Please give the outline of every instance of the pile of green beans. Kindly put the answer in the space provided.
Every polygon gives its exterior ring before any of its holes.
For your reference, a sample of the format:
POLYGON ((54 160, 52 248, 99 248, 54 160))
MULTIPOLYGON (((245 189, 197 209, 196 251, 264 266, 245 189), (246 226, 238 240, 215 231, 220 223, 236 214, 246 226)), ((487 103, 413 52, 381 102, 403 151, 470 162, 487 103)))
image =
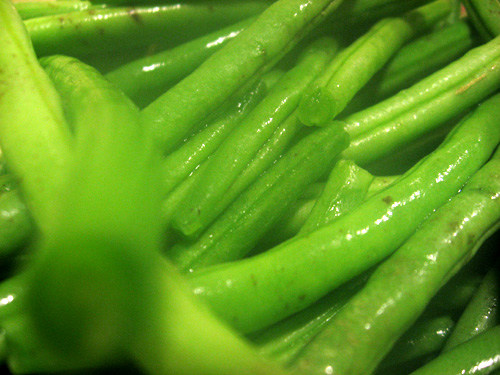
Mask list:
POLYGON ((500 374, 500 260, 497 249, 500 232, 500 18, 496 1, 454 0, 275 0, 237 1, 103 0, 0 0, 0 369, 10 374, 292 375, 425 375, 500 374))

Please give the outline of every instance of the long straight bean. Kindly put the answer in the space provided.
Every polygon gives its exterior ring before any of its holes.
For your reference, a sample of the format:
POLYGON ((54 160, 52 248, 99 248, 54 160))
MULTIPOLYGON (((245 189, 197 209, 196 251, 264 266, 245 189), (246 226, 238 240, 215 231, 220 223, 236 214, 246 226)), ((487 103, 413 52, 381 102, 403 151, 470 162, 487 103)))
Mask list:
POLYGON ((220 146, 231 133, 258 104, 265 94, 268 88, 265 82, 260 82, 254 89, 244 95, 233 100, 230 107, 227 112, 210 124, 204 129, 192 137, 175 151, 165 157, 161 164, 162 173, 162 177, 164 181, 164 189, 165 193, 169 192, 184 179, 188 177, 200 164, 205 162, 220 146))
POLYGON ((308 235, 299 236, 257 256, 240 261, 209 267, 189 275, 194 293, 205 299, 220 316, 241 331, 250 332, 267 326, 307 306, 333 289, 369 268, 396 250, 414 231, 426 216, 457 193, 470 176, 476 172, 490 156, 499 141, 500 129, 497 125, 500 96, 495 97, 478 108, 474 114, 461 123, 442 146, 388 188, 373 196, 359 207, 330 224, 308 235), (404 226, 396 224, 404 222, 404 226))
POLYGON ((151 52, 170 48, 225 26, 229 25, 261 13, 268 5, 257 1, 240 4, 194 4, 166 5, 124 8, 91 9, 59 15, 34 18, 24 21, 38 57, 56 54, 63 54, 85 59, 93 55, 104 54, 108 56, 125 51, 132 56, 142 57, 151 52), (180 34, 177 30, 184 30, 180 34))
POLYGON ((158 53, 151 56, 147 56, 124 65, 106 74, 107 78, 114 83, 142 109, 194 70, 211 55, 237 36, 237 35, 255 19, 251 18, 201 37, 178 46, 158 53))
POLYGON ((310 30, 322 20, 340 4, 342 0, 317 0, 308 2, 303 0, 281 0, 272 4, 258 17, 256 21, 241 33, 235 40, 213 55, 191 74, 144 109, 142 113, 143 125, 155 134, 159 148, 165 152, 172 151, 194 126, 236 91, 249 82, 255 74, 268 70, 310 30))

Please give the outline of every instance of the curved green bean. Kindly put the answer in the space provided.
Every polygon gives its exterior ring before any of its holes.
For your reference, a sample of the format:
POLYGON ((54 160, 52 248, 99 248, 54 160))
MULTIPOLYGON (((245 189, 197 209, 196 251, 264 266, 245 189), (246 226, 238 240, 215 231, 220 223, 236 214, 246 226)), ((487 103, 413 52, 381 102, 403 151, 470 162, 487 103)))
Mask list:
POLYGON ((276 61, 292 48, 305 33, 316 25, 340 4, 342 0, 320 0, 309 2, 302 0, 280 0, 270 6, 246 29, 236 39, 214 54, 191 74, 148 106, 142 112, 143 125, 152 132, 160 149, 166 152, 172 151, 193 128, 199 122, 235 92, 251 81, 255 74, 261 74, 272 67, 276 61))
POLYGON ((461 123, 443 145, 402 177, 394 184, 372 197, 356 209, 342 216, 331 224, 305 236, 299 236, 255 257, 206 268, 188 275, 195 294, 205 299, 217 314, 241 331, 250 332, 267 326, 307 306, 333 289, 369 268, 390 254, 408 238, 425 217, 455 194, 467 180, 490 156, 499 141, 500 130, 497 124, 500 95, 479 106, 473 115, 461 123), (403 227, 397 222, 405 222, 403 227))
POLYGON ((106 74, 106 77, 126 94, 142 109, 193 71, 204 61, 216 51, 220 49, 237 35, 255 19, 251 18, 230 26, 195 39, 168 50, 130 62, 106 74))
POLYGON ((379 21, 365 34, 344 50, 340 52, 323 73, 302 98, 299 108, 299 117, 303 123, 309 126, 317 125, 321 126, 336 117, 345 107, 354 96, 372 77, 376 72, 380 70, 399 49, 416 35, 425 31, 450 12, 450 2, 439 0, 411 11, 398 18, 387 18, 379 21))
POLYGON ((0 1, 0 37, 2 44, 0 51, 0 133, 0 142, 2 151, 12 173, 19 179, 22 195, 38 227, 48 227, 52 218, 51 205, 54 198, 59 196, 65 177, 65 167, 71 162, 73 155, 72 139, 62 111, 59 95, 38 62, 21 19, 10 2, 4 0, 0 1))
POLYGON ((59 15, 36 18, 24 21, 31 38, 38 57, 56 54, 64 54, 86 60, 89 56, 102 54, 106 55, 126 51, 132 58, 136 56, 141 57, 151 52, 173 47, 205 34, 262 12, 269 5, 257 1, 243 4, 199 4, 165 5, 131 8, 92 9, 59 15), (180 34, 177 30, 184 30, 180 34))

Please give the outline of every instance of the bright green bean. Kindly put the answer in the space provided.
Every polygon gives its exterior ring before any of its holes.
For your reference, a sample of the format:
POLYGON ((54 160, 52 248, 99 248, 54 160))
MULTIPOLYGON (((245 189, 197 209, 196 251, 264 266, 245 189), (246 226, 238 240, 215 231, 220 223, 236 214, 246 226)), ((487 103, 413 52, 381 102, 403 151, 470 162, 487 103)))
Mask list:
POLYGON ((125 51, 133 58, 142 57, 152 52, 170 48, 210 32, 260 13, 268 6, 260 2, 250 2, 243 4, 198 4, 166 5, 132 8, 93 9, 59 15, 35 18, 24 22, 33 42, 38 57, 56 54, 65 54, 85 60, 92 56, 104 55, 108 56, 125 51))
MULTIPOLYGON (((483 241, 497 229, 500 223, 500 207, 496 199, 500 194, 500 181, 497 171, 500 164, 500 151, 491 160, 473 176, 462 191, 428 218, 410 238, 387 260, 378 267, 365 286, 342 310, 302 353, 295 367, 298 373, 322 373, 329 370, 333 374, 364 374, 372 371, 389 351, 399 337, 413 324, 442 285, 473 256, 483 241)), ((476 113, 481 112, 497 123, 500 94, 481 105, 476 113)))
POLYGON ((206 160, 214 153, 231 133, 258 104, 267 90, 267 86, 265 82, 261 82, 255 88, 241 98, 236 98, 231 105, 227 113, 226 113, 190 139, 175 151, 168 155, 161 164, 165 193, 169 192, 206 160))
POLYGON ((387 62, 401 47, 415 36, 427 30, 450 12, 450 5, 448 0, 444 1, 439 0, 419 8, 397 18, 387 18, 378 22, 365 34, 344 50, 338 54, 325 71, 306 93, 300 102, 299 111, 299 117, 304 124, 311 126, 324 124, 336 117, 345 107, 354 96, 387 62))
MULTIPOLYGON (((247 184, 242 184, 238 191, 231 190, 233 184, 283 121, 295 110, 304 91, 309 84, 320 72, 336 52, 337 45, 333 39, 327 38, 321 38, 310 46, 304 53, 297 65, 284 75, 261 102, 224 141, 208 161, 206 166, 191 191, 181 209, 174 218, 173 226, 187 236, 192 236, 200 232, 210 224, 253 179, 249 178, 247 184), (228 193, 232 194, 227 199, 228 193), (220 204, 223 199, 225 204, 220 204)), ((276 159, 268 160, 268 166, 276 159)))
POLYGON ((64 118, 59 96, 46 74, 39 65, 30 41, 23 24, 11 3, 6 0, 0 0, 0 38, 2 42, 0 53, 0 136, 1 148, 11 171, 19 180, 23 198, 27 205, 37 226, 42 227, 48 226, 52 218, 51 203, 60 193, 65 176, 65 167, 73 157, 71 136, 64 118))
POLYGON ((354 162, 345 160, 340 160, 330 174, 323 191, 317 200, 308 218, 300 230, 298 235, 312 232, 317 229, 326 225, 344 213, 349 211, 353 208, 359 206, 364 200, 368 190, 374 178, 370 173, 357 166, 354 162))
POLYGON ((259 16, 255 22, 242 32, 236 39, 214 54, 190 75, 143 110, 142 115, 144 126, 152 131, 160 149, 166 152, 172 151, 194 126, 225 101, 232 94, 250 81, 254 75, 268 70, 310 30, 322 20, 340 4, 342 0, 319 0, 308 2, 301 0, 281 0, 274 3, 259 16))
POLYGON ((248 26, 255 18, 251 18, 201 37, 165 51, 130 62, 106 74, 107 78, 114 83, 142 109, 194 70, 211 55, 237 36, 241 30, 248 26))
POLYGON ((498 96, 479 107, 474 116, 461 123, 441 147, 402 177, 394 184, 372 197, 356 209, 342 216, 331 224, 308 235, 297 237, 280 245, 269 251, 249 259, 206 268, 188 275, 195 294, 205 299, 221 317, 241 331, 248 332, 265 327, 307 306, 333 289, 369 268, 390 254, 408 238, 425 217, 455 194, 467 180, 490 156, 499 141, 500 131, 497 122, 500 97, 498 96))

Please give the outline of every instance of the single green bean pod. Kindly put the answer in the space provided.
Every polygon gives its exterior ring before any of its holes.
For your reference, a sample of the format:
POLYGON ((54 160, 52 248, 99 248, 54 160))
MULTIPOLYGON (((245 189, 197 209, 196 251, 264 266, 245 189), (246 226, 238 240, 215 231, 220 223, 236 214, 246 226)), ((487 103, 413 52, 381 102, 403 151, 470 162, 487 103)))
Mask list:
POLYGON ((91 9, 58 15, 34 18, 24 22, 31 37, 36 52, 39 57, 57 54, 64 54, 88 61, 100 56, 129 55, 128 61, 169 48, 258 14, 268 6, 260 2, 249 2, 244 4, 209 4, 153 5, 142 7, 91 9))
POLYGON ((241 30, 248 26, 255 19, 251 18, 188 42, 162 52, 133 61, 118 68, 106 74, 107 78, 114 83, 142 109, 194 70, 211 55, 237 36, 241 30))

